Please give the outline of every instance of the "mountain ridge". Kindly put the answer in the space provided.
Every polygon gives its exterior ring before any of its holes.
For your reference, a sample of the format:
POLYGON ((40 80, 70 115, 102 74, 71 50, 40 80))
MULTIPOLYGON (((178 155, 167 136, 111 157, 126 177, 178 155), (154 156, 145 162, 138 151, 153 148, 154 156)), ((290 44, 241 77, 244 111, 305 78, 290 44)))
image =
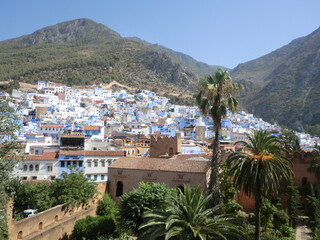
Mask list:
POLYGON ((81 84, 86 85, 104 83, 108 83, 114 80, 129 86, 142 87, 153 89, 159 88, 169 95, 171 91, 186 91, 190 96, 190 91, 196 87, 197 78, 202 77, 207 73, 213 72, 217 67, 198 62, 191 57, 157 45, 140 40, 123 37, 112 29, 88 19, 78 19, 60 23, 40 29, 30 34, 0 42, 0 58, 5 60, 0 62, 0 81, 16 80, 22 82, 33 83, 38 80, 43 80, 61 82, 68 85, 81 84))
POLYGON ((251 79, 247 79, 253 84, 244 83, 250 85, 252 93, 242 97, 245 106, 248 111, 270 122, 274 121, 299 131, 308 131, 320 136, 320 108, 317 104, 320 100, 320 27, 308 35, 294 40, 288 44, 266 55, 238 66, 231 72, 235 80, 243 79, 243 75, 250 74, 251 79), (261 70, 263 63, 266 67, 261 70), (255 69, 254 65, 258 66, 255 69))

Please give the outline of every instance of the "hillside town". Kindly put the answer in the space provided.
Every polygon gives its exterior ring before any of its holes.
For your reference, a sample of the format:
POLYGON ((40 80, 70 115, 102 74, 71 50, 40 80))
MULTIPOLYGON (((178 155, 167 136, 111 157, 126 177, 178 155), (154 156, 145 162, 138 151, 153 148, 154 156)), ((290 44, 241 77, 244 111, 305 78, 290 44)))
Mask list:
MULTIPOLYGON (((3 98, 10 99, 15 106, 19 106, 18 115, 22 116, 18 122, 20 129, 17 133, 19 138, 25 145, 25 160, 16 167, 14 174, 24 180, 52 180, 61 176, 62 172, 69 171, 70 165, 80 168, 88 178, 97 182, 108 181, 108 167, 119 158, 132 158, 136 160, 140 159, 161 157, 168 158, 177 155, 210 155, 210 147, 213 136, 213 122, 209 116, 202 116, 196 106, 183 106, 170 104, 168 98, 159 96, 154 92, 146 90, 136 90, 133 94, 123 89, 118 91, 106 90, 102 86, 89 89, 81 90, 50 82, 38 81, 37 91, 31 92, 24 92, 17 90, 13 90, 12 96, 6 93, 1 94, 3 98), (169 144, 172 139, 180 139, 174 144, 169 144), (159 144, 160 139, 168 144, 159 144)), ((269 131, 277 137, 280 133, 280 127, 266 122, 242 111, 233 114, 229 112, 227 118, 222 120, 222 127, 220 135, 221 151, 228 152, 235 151, 235 142, 246 140, 246 134, 250 134, 255 130, 261 129, 269 131)), ((319 142, 319 138, 310 136, 309 134, 297 133, 299 137, 302 148, 306 150, 314 148, 319 142)))
MULTIPOLYGON (((186 186, 197 186, 203 190, 207 190, 211 171, 212 143, 214 136, 214 126, 211 116, 201 114, 198 106, 184 106, 171 104, 168 98, 158 95, 152 91, 140 89, 133 90, 121 87, 114 91, 107 85, 83 89, 78 89, 51 82, 39 81, 35 91, 12 90, 12 95, 2 92, 1 97, 9 102, 16 111, 19 120, 12 120, 20 127, 16 133, 22 149, 22 160, 15 166, 12 176, 28 182, 51 182, 56 179, 60 179, 76 170, 81 172, 89 181, 97 183, 102 193, 108 192, 116 204, 120 204, 123 195, 138 187, 140 182, 155 183, 165 183, 168 187, 182 189, 186 186)), ((241 141, 248 142, 248 136, 253 134, 255 130, 265 130, 278 138, 282 130, 277 124, 271 124, 243 111, 232 112, 228 111, 227 116, 222 119, 219 135, 219 150, 222 162, 239 148, 235 143, 241 141)), ((316 178, 306 171, 309 165, 308 155, 293 156, 296 185, 303 186, 308 182, 312 183, 317 182, 316 178)), ((306 153, 311 152, 320 142, 319 138, 305 133, 296 133, 299 139, 301 148, 306 153)), ((33 229, 18 222, 8 226, 12 235, 22 239, 22 235, 38 234, 40 227, 33 229)), ((242 205, 243 209, 250 212, 254 210, 254 200, 242 192, 237 192, 236 201, 242 205)), ((3 141, 10 140, 4 131, 1 135, 3 141)), ((79 214, 86 210, 77 210, 74 214, 79 214)), ((68 232, 72 232, 73 225, 68 232)), ((37 217, 41 219, 41 214, 37 217)))

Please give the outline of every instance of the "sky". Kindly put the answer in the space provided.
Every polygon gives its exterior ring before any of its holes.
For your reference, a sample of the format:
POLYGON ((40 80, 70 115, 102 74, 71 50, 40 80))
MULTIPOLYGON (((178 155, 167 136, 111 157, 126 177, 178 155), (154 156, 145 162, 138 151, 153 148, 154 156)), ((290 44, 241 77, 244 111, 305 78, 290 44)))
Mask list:
POLYGON ((156 43, 177 51, 187 54, 197 60, 212 65, 218 65, 230 68, 234 68, 239 64, 265 55, 289 43, 295 39, 309 34, 320 27, 320 0, 314 0, 89 0, 0 0, 0 41, 28 34, 45 27, 65 21, 81 18, 88 18, 96 22, 101 23, 114 30, 124 37, 138 37, 151 43, 156 43))

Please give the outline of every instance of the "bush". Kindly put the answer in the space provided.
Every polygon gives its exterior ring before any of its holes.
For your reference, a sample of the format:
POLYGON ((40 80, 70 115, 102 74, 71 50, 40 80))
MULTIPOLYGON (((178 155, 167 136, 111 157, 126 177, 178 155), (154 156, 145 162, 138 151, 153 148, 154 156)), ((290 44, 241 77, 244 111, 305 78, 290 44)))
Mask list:
POLYGON ((103 200, 100 200, 98 205, 97 208, 97 215, 103 216, 107 216, 106 215, 115 217, 118 215, 119 211, 119 209, 115 202, 112 199, 109 194, 105 194, 102 199, 103 200))
POLYGON ((64 172, 61 179, 56 179, 52 184, 52 195, 54 196, 56 205, 61 204, 66 204, 71 207, 78 206, 82 204, 87 204, 89 199, 93 197, 97 192, 95 183, 90 181, 88 178, 84 176, 82 172, 76 170, 72 170, 70 174, 64 172))
POLYGON ((90 240, 94 240, 98 238, 100 236, 106 236, 111 235, 115 232, 116 226, 114 219, 110 216, 98 216, 96 217, 88 216, 84 219, 81 219, 77 221, 74 227, 73 234, 74 239, 79 240, 84 240, 82 239, 90 240))
POLYGON ((154 183, 150 184, 141 182, 138 188, 134 189, 130 193, 125 194, 121 197, 120 212, 120 216, 123 223, 123 227, 134 232, 134 233, 138 233, 138 227, 142 224, 143 220, 143 214, 148 211, 153 210, 159 210, 164 209, 166 205, 166 201, 167 197, 177 192, 175 189, 170 189, 166 188, 165 184, 161 183, 154 183))

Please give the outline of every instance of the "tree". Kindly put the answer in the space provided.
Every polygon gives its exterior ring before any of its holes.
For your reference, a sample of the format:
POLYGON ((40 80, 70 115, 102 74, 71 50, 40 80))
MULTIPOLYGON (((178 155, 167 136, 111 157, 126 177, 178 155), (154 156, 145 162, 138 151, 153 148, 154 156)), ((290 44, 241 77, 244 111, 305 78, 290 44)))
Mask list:
POLYGON ((297 135, 296 135, 295 131, 288 129, 283 128, 282 130, 281 128, 281 134, 279 137, 280 141, 281 139, 283 149, 289 154, 293 152, 299 151, 301 150, 300 145, 300 141, 297 135))
POLYGON ((213 120, 214 126, 214 139, 212 144, 213 150, 213 154, 211 162, 211 173, 209 185, 209 190, 213 193, 213 197, 212 204, 215 205, 220 203, 220 194, 218 174, 219 174, 219 162, 220 158, 219 149, 219 131, 221 128, 221 120, 227 113, 227 108, 233 111, 237 108, 238 104, 237 100, 235 99, 233 95, 241 90, 241 85, 233 82, 229 74, 226 70, 218 69, 213 75, 209 75, 199 81, 199 85, 200 91, 196 98, 196 101, 200 109, 203 114, 210 114, 213 120))
POLYGON ((297 186, 295 186, 292 184, 290 184, 287 188, 287 194, 288 198, 287 203, 288 214, 289 216, 290 226, 293 227, 295 226, 299 217, 302 213, 302 208, 300 199, 301 197, 297 186))
POLYGON ((208 204, 212 197, 212 194, 207 195, 202 193, 199 187, 192 187, 184 186, 184 192, 179 189, 180 193, 168 199, 166 208, 154 210, 149 212, 144 215, 145 221, 139 228, 145 230, 141 237, 142 239, 155 240, 160 238, 169 239, 184 239, 188 240, 207 239, 246 239, 240 226, 234 224, 236 219, 230 215, 214 215, 214 213, 218 212, 219 206, 212 208, 207 208, 208 204))
POLYGON ((280 145, 280 140, 266 131, 261 130, 259 131, 255 131, 252 136, 248 135, 249 142, 237 142, 238 144, 242 144, 243 148, 239 149, 237 152, 233 153, 228 157, 227 162, 230 167, 230 175, 233 176, 233 180, 235 187, 239 190, 243 190, 248 195, 254 195, 255 199, 255 213, 256 217, 255 226, 255 239, 260 240, 261 236, 261 232, 260 228, 261 222, 261 205, 263 197, 270 198, 275 197, 279 194, 280 183, 283 184, 293 179, 293 173, 291 169, 291 161, 284 157, 283 151, 280 145))
POLYGON ((119 209, 115 202, 113 200, 110 196, 109 194, 105 194, 101 200, 100 200, 98 205, 97 208, 97 215, 103 216, 108 215, 110 215, 114 217, 118 215, 119 211, 119 209))
POLYGON ((0 99, 0 147, 0 209, 0 227, 0 239, 6 238, 7 234, 6 213, 8 197, 8 191, 6 191, 9 183, 10 175, 13 169, 17 162, 17 157, 19 154, 18 147, 19 149, 19 143, 17 140, 15 133, 19 128, 18 124, 15 123, 19 118, 16 114, 16 110, 13 105, 6 101, 0 99))
POLYGON ((52 184, 52 194, 55 198, 55 205, 62 204, 66 204, 71 207, 78 206, 88 203, 89 199, 93 197, 97 192, 95 183, 90 181, 88 178, 83 175, 83 173, 77 170, 71 170, 70 175, 65 172, 62 174, 62 178, 56 179, 52 184))
POLYGON ((19 178, 11 179, 10 184, 8 191, 13 199, 13 208, 15 221, 25 217, 23 211, 30 208, 33 209, 37 209, 37 213, 48 209, 52 207, 54 202, 54 198, 52 195, 51 187, 49 183, 45 182, 34 183, 22 182, 19 178))
POLYGON ((123 226, 127 229, 132 231, 137 234, 139 225, 143 222, 143 214, 148 211, 158 209, 164 209, 166 202, 166 198, 170 195, 174 193, 175 189, 169 189, 162 183, 154 183, 150 184, 141 182, 138 188, 133 189, 130 193, 125 194, 121 197, 120 210, 120 217, 122 218, 123 226))

